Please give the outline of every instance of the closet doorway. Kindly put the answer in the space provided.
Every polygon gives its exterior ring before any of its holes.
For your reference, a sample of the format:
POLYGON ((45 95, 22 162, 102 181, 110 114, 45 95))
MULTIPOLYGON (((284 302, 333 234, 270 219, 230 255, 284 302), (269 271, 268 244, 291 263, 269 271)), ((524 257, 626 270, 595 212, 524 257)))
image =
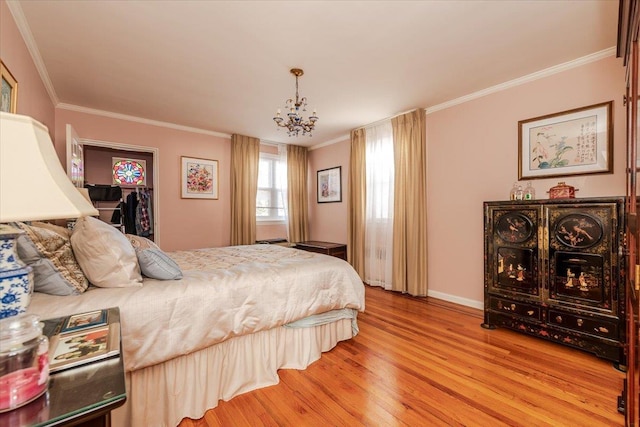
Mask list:
MULTIPOLYGON (((158 227, 160 220, 159 174, 158 170, 159 158, 159 149, 152 147, 129 145, 114 142, 93 140, 79 137, 71 125, 67 124, 66 135, 67 171, 69 176, 77 187, 82 187, 86 184, 112 185, 112 158, 125 158, 142 160, 146 163, 147 177, 145 188, 148 194, 152 194, 151 213, 153 235, 150 237, 160 246, 160 231, 158 227)), ((135 187, 127 186, 122 186, 122 196, 125 201, 130 193, 136 192, 135 187)), ((110 222, 114 210, 101 211, 101 219, 110 222)))

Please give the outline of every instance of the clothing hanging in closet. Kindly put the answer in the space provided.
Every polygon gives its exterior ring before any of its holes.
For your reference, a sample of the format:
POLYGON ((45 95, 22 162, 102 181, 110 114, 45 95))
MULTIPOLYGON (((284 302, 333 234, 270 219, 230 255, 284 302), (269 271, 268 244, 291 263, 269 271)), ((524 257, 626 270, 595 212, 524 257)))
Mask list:
POLYGON ((148 237, 153 234, 152 201, 151 190, 146 188, 137 188, 126 197, 123 208, 125 229, 127 234, 133 234, 145 237, 148 237))

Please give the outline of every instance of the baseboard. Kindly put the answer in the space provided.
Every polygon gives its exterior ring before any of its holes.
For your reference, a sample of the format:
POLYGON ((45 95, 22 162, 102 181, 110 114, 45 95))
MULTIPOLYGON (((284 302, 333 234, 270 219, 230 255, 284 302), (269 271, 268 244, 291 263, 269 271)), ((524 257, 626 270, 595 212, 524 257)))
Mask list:
POLYGON ((450 302, 482 310, 484 309, 484 301, 477 301, 448 294, 436 291, 428 290, 428 296, 450 302))

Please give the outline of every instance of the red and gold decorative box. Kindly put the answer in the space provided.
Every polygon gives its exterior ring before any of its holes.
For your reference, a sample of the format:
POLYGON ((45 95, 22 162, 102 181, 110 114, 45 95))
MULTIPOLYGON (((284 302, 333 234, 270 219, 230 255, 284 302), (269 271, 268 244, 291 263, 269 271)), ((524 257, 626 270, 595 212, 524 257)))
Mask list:
POLYGON ((559 182, 557 185, 553 187, 548 191, 549 195, 549 199, 575 198, 575 191, 579 191, 572 186, 568 185, 564 182, 559 182))

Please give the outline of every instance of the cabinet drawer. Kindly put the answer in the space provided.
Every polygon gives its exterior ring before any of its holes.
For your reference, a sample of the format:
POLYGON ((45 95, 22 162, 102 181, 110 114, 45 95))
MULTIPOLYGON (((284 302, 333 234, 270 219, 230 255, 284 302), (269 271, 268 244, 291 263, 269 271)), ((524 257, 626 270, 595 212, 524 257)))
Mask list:
POLYGON ((618 339, 618 326, 615 321, 602 320, 602 319, 584 316, 569 314, 562 312, 553 310, 549 310, 549 316, 548 323, 557 326, 576 331, 611 339, 618 339))
POLYGON ((497 312, 506 313, 529 319, 541 320, 541 308, 537 306, 502 298, 490 297, 490 309, 497 312))

